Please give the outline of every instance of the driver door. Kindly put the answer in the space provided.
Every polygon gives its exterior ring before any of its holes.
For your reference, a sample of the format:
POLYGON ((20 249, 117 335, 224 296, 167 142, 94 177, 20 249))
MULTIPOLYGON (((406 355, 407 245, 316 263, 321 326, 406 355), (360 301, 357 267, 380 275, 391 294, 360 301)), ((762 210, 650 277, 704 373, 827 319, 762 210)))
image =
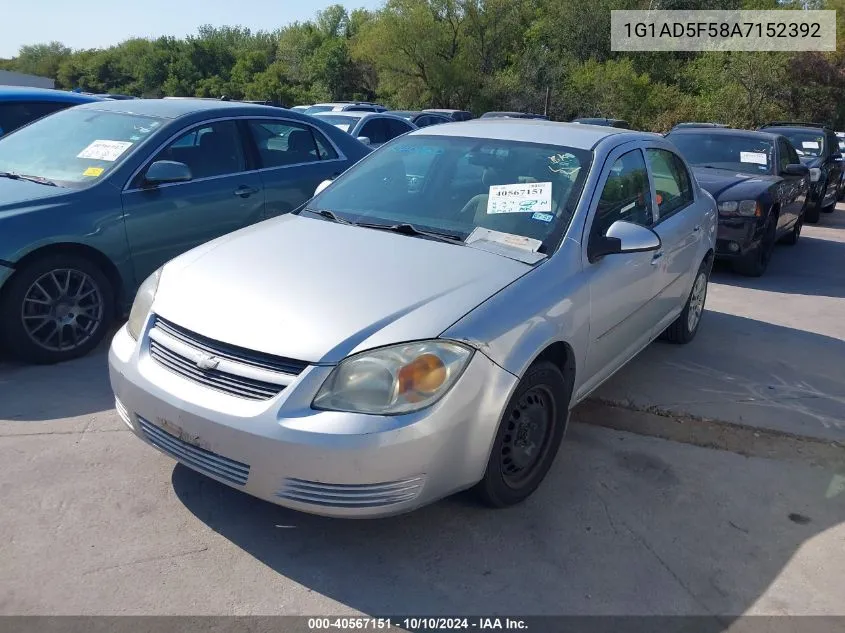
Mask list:
POLYGON ((619 149, 610 155, 604 167, 599 192, 593 201, 594 212, 587 224, 582 245, 586 281, 590 289, 590 342, 585 363, 587 379, 578 392, 588 392, 611 375, 649 342, 655 325, 659 319, 656 297, 659 271, 653 252, 624 253, 608 255, 591 262, 587 256, 590 238, 604 235, 614 221, 623 220, 649 227, 654 223, 653 200, 645 159, 641 149, 619 149))

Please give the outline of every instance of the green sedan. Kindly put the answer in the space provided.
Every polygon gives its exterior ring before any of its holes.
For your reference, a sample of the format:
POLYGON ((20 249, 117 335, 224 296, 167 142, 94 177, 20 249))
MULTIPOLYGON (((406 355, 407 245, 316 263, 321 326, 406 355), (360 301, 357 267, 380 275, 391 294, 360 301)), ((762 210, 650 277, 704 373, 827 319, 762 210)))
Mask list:
POLYGON ((290 212, 309 200, 320 182, 333 179, 371 150, 331 125, 285 109, 224 101, 152 99, 98 102, 74 107, 41 119, 0 139, 0 342, 17 357, 28 362, 54 363, 82 356, 98 345, 117 316, 125 314, 140 283, 164 262, 204 242, 268 218, 290 212))

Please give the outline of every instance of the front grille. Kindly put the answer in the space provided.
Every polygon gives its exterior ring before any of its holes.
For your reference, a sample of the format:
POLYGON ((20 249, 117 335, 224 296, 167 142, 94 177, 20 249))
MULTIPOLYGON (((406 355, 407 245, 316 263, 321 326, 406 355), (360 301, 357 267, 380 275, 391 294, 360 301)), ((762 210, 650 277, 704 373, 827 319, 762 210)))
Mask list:
POLYGON ((157 315, 153 326, 175 339, 211 355, 254 367, 291 375, 298 375, 308 367, 307 362, 265 354, 213 340, 181 327, 157 315))
POLYGON ((413 478, 392 482, 373 484, 331 484, 292 478, 285 479, 281 489, 275 494, 281 498, 314 505, 345 508, 385 506, 409 501, 420 495, 425 479, 424 475, 413 478))
POLYGON ((299 374, 307 367, 307 363, 300 361, 263 354, 213 340, 189 331, 157 316, 152 332, 164 334, 167 340, 162 341, 160 336, 151 335, 149 351, 152 358, 163 367, 180 376, 214 390, 241 398, 252 400, 267 400, 281 392, 291 377, 299 374), (197 355, 208 355, 229 363, 230 372, 223 368, 201 368, 196 361, 197 355), (194 358, 186 356, 185 348, 194 353, 194 358), (167 345, 168 339, 176 343, 167 345), (249 375, 257 374, 265 379, 249 375), (236 369, 240 367, 243 374, 236 369))
POLYGON ((250 469, 249 465, 222 456, 210 451, 192 445, 168 433, 137 415, 138 422, 145 437, 150 443, 179 461, 203 473, 215 476, 229 483, 242 486, 246 484, 250 469))
POLYGON ((242 398, 254 400, 265 400, 271 398, 282 391, 284 386, 241 377, 217 370, 200 369, 196 364, 159 344, 151 339, 150 344, 150 354, 153 359, 174 373, 195 382, 215 390, 242 398))

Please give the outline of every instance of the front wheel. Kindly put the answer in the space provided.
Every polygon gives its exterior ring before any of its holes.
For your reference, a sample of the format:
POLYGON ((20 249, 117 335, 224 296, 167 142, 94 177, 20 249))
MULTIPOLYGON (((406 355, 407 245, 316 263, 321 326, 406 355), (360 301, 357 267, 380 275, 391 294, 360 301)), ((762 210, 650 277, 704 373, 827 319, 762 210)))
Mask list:
POLYGON ((782 238, 782 243, 786 245, 793 246, 798 243, 803 225, 804 219, 804 214, 800 215, 790 232, 782 238))
POLYGON ((769 220, 759 244, 740 259, 735 260, 732 264, 733 270, 742 275, 753 277, 759 277, 763 275, 767 269, 774 251, 776 241, 777 217, 774 217, 769 220))
POLYGON ((114 294, 106 275, 88 259, 74 255, 57 254, 42 257, 21 268, 8 283, 0 310, 0 331, 11 353, 23 361, 41 364, 57 363, 85 355, 96 347, 107 333, 114 315, 114 294))
POLYGON ((542 361, 529 368, 507 405, 495 438, 484 476, 477 486, 476 491, 483 502, 493 507, 499 508, 514 505, 526 499, 538 488, 552 464, 560 446, 568 422, 570 393, 563 375, 558 367, 550 362, 542 361))
POLYGON ((661 338, 673 344, 686 344, 694 338, 699 328, 705 305, 709 279, 710 267, 709 262, 705 261, 701 265, 698 271, 691 291, 683 310, 673 323, 663 332, 661 338))

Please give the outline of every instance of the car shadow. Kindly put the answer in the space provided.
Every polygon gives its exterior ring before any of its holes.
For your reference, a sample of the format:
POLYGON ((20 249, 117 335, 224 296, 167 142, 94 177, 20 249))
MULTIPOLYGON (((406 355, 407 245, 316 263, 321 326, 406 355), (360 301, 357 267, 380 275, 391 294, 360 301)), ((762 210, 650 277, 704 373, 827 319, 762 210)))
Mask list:
MULTIPOLYGON (((806 542, 845 521, 845 490, 836 491, 836 473, 804 464, 753 458, 574 423, 546 481, 533 497, 519 507, 495 511, 479 506, 468 491, 406 515, 376 520, 339 520, 302 514, 256 499, 177 464, 170 479, 177 498, 200 521, 275 572, 345 606, 367 614, 710 615, 725 623, 755 606, 806 542)), ((791 355, 825 348, 845 358, 845 341, 712 312, 705 317, 711 339, 726 327, 737 333, 759 327, 764 339, 794 339, 782 349, 785 364, 812 360, 791 355)), ((647 349, 653 361, 635 359, 639 373, 658 362, 684 359, 694 347, 708 348, 708 339, 703 336, 687 347, 656 344, 647 349)), ((803 612, 815 587, 805 586, 767 599, 770 612, 803 612)))
POLYGON ((845 242, 829 240, 818 237, 802 236, 798 243, 791 247, 778 245, 766 273, 760 278, 745 277, 732 272, 727 262, 717 261, 712 281, 720 284, 789 294, 841 298, 845 298, 845 242))
POLYGON ((38 422, 76 417, 111 410, 114 406, 114 398, 108 378, 107 353, 112 336, 110 334, 97 349, 85 357, 54 365, 27 365, 0 354, 0 421, 23 422, 38 422))

